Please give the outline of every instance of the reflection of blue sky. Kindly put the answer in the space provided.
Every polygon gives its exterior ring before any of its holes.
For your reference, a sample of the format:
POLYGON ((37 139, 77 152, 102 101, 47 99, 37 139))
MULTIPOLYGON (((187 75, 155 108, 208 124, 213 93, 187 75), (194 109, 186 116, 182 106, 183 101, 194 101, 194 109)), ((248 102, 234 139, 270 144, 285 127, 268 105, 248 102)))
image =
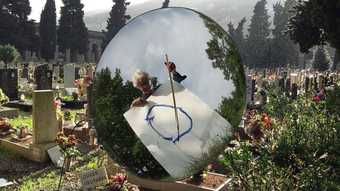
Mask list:
POLYGON ((221 101, 221 97, 229 97, 235 89, 232 81, 225 81, 222 71, 218 69, 214 69, 205 51, 207 48, 207 43, 212 37, 199 14, 187 9, 179 8, 174 8, 170 9, 162 9, 150 12, 136 18, 123 28, 110 43, 102 56, 98 66, 98 70, 109 67, 112 72, 117 68, 121 69, 123 79, 130 80, 134 72, 138 69, 148 72, 150 75, 158 78, 160 83, 168 79, 168 74, 164 65, 165 55, 167 53, 171 61, 175 62, 178 72, 189 76, 182 84, 197 95, 212 108, 216 109, 221 101))

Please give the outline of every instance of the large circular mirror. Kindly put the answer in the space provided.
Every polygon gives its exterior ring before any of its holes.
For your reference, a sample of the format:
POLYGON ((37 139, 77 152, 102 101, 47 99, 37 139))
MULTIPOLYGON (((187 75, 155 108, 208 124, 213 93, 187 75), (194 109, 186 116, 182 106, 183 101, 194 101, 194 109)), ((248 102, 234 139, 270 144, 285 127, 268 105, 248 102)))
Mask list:
POLYGON ((166 8, 151 11, 137 17, 132 20, 120 30, 107 46, 97 67, 94 88, 95 125, 98 133, 99 140, 114 161, 141 177, 157 179, 181 179, 196 173, 222 152, 226 143, 232 137, 232 129, 239 125, 245 106, 245 81, 243 68, 240 57, 235 45, 225 31, 214 21, 201 13, 185 8, 166 8), (147 74, 154 92, 146 97, 132 82, 137 73, 147 74), (147 101, 146 105, 130 108, 132 102, 143 95, 147 101), (175 68, 170 75, 165 63, 175 63, 175 68))

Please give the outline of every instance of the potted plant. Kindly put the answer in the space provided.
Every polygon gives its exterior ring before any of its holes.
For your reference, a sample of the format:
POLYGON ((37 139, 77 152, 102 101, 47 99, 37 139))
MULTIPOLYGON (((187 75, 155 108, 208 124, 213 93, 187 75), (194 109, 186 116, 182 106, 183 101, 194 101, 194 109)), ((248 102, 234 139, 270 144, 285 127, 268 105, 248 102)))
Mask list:
POLYGON ((56 142, 59 146, 64 157, 64 167, 65 171, 68 171, 71 166, 71 163, 74 158, 80 155, 80 153, 76 147, 77 140, 75 136, 76 135, 69 135, 68 137, 63 134, 65 133, 60 132, 57 134, 56 141, 56 142))
POLYGON ((63 115, 64 123, 65 126, 74 126, 75 124, 73 120, 72 122, 72 116, 70 111, 65 111, 63 115))

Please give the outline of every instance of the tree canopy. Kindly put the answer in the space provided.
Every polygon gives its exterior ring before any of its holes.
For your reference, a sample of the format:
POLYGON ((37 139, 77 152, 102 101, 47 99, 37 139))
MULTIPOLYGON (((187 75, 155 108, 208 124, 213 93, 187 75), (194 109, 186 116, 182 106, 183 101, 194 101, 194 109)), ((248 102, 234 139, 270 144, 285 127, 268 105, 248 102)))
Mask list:
POLYGON ((41 57, 47 60, 53 59, 56 47, 56 12, 55 1, 53 0, 47 0, 44 8, 42 12, 41 13, 39 29, 39 32, 41 40, 41 47, 40 51, 41 53, 41 57))
POLYGON ((65 52, 69 48, 71 52, 71 61, 76 61, 78 53, 84 55, 87 51, 88 47, 88 30, 85 24, 83 19, 84 15, 83 7, 84 7, 80 0, 63 0, 64 5, 61 9, 61 13, 59 21, 59 27, 57 32, 58 36, 58 44, 61 50, 65 52))
POLYGON ((108 18, 107 23, 106 31, 102 31, 105 33, 105 39, 103 45, 104 45, 103 50, 105 48, 118 32, 126 23, 130 18, 130 16, 126 14, 127 7, 130 3, 125 0, 113 0, 114 4, 112 8, 110 13, 110 17, 108 18))

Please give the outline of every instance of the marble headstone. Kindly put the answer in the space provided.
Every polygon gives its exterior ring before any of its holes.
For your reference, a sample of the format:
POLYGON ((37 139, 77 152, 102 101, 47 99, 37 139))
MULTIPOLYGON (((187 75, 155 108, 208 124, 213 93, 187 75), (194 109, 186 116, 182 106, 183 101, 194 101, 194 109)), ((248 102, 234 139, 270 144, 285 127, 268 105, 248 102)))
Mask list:
POLYGON ((75 74, 75 68, 74 64, 68 64, 64 65, 64 87, 67 88, 74 88, 75 74))

